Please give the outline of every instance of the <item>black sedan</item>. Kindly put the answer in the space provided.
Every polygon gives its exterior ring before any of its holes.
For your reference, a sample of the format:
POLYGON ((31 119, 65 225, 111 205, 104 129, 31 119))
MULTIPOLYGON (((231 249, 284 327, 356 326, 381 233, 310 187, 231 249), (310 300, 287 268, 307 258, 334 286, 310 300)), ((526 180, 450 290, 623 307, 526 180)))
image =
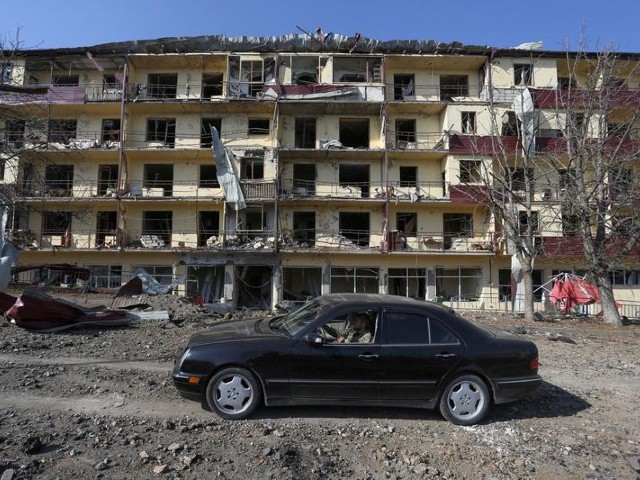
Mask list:
POLYGON ((191 337, 184 351, 175 364, 172 380, 182 396, 200 401, 223 418, 240 419, 250 416, 262 400, 266 406, 287 405, 379 405, 405 407, 438 408, 445 418, 457 425, 473 425, 485 417, 491 404, 503 403, 523 398, 539 386, 542 380, 538 373, 538 351, 535 344, 502 331, 478 326, 460 317, 452 310, 437 304, 395 296, 371 294, 328 294, 312 300, 297 310, 282 316, 226 322, 191 337))

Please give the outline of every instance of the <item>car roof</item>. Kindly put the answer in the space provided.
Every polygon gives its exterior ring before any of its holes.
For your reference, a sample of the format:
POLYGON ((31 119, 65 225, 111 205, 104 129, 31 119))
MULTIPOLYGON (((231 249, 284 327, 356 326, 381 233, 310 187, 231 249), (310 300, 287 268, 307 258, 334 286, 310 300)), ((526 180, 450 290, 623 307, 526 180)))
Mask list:
POLYGON ((396 306, 415 307, 423 309, 443 311, 449 313, 454 313, 451 309, 436 303, 396 295, 361 293, 333 293, 326 294, 321 297, 329 303, 333 304, 346 303, 353 304, 362 303, 369 307, 380 306, 396 306))

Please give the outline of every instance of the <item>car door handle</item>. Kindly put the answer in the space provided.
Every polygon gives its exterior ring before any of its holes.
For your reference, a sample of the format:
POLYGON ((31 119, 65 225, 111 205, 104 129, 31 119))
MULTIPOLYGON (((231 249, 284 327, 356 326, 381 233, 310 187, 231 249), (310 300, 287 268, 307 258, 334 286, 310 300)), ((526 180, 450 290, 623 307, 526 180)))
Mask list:
POLYGON ((360 358, 367 360, 377 359, 380 356, 376 354, 361 354, 357 357, 360 358))
POLYGON ((437 354, 434 356, 438 359, 445 359, 452 358, 456 357, 456 354, 452 353, 439 353, 441 354, 437 354))

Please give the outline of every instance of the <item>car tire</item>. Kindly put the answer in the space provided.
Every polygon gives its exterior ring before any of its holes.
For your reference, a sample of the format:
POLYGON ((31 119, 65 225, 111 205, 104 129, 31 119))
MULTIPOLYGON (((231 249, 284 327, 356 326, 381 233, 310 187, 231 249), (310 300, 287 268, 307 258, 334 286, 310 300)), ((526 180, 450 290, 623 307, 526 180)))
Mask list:
POLYGON ((455 378, 446 385, 442 392, 439 407, 441 413, 444 418, 456 425, 472 425, 477 423, 484 419, 488 412, 491 402, 488 388, 485 382, 477 376, 473 375, 464 375, 455 378))
POLYGON ((206 398, 206 402, 210 409, 216 413, 220 417, 228 419, 243 419, 248 417, 254 412, 257 407, 261 397, 260 387, 254 375, 246 369, 240 368, 225 368, 214 375, 208 383, 205 394, 206 398))

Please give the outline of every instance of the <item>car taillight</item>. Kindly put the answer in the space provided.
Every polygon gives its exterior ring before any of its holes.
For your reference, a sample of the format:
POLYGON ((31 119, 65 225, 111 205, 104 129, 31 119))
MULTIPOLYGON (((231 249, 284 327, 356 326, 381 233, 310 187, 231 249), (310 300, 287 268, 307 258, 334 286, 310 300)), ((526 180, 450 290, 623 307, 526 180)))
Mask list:
POLYGON ((538 357, 536 357, 530 361, 529 365, 531 370, 537 372, 539 365, 538 357))

